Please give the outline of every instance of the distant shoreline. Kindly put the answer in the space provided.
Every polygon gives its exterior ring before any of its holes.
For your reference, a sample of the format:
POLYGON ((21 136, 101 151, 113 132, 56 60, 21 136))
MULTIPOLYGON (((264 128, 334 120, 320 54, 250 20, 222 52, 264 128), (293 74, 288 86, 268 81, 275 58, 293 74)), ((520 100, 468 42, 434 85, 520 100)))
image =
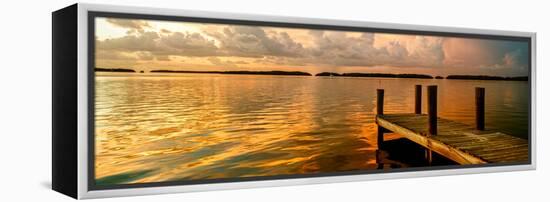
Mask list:
POLYGON ((327 72, 323 72, 315 75, 315 76, 344 77, 368 77, 389 78, 410 78, 429 79, 433 79, 434 77, 430 75, 418 74, 400 74, 380 73, 345 73, 339 74, 341 73, 327 72))
POLYGON ((457 80, 495 80, 514 81, 528 81, 528 77, 527 76, 513 77, 504 77, 496 76, 478 75, 450 75, 446 77, 446 79, 457 80))
POLYGON ((230 74, 251 75, 275 75, 294 76, 312 76, 311 74, 306 72, 292 71, 192 71, 170 70, 152 70, 151 73, 187 73, 208 74, 230 74))
MULTIPOLYGON (((313 75, 307 72, 295 71, 197 71, 175 70, 151 70, 150 73, 176 73, 207 74, 221 74, 244 75, 271 75, 294 76, 305 76, 328 77, 359 77, 382 78, 405 78, 428 79, 439 79, 462 80, 490 80, 499 81, 497 80, 506 81, 528 81, 528 76, 508 77, 481 75, 450 75, 446 77, 438 76, 434 76, 423 74, 402 74, 380 73, 346 73, 324 72, 313 75)), ((134 73, 138 73, 136 70, 124 68, 95 68, 95 72, 113 72, 134 73)), ((139 73, 145 73, 141 70, 139 73)))
POLYGON ((135 73, 136 71, 132 69, 118 68, 95 68, 94 70, 97 72, 130 72, 135 73))

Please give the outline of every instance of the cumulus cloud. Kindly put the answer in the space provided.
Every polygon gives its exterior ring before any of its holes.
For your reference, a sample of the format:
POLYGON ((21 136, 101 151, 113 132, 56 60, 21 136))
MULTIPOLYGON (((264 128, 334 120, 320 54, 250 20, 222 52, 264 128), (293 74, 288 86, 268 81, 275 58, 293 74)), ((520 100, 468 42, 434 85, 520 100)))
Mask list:
POLYGON ((363 33, 358 36, 348 36, 345 32, 331 31, 310 31, 311 39, 314 43, 313 47, 306 48, 300 43, 296 41, 286 32, 274 32, 267 34, 262 28, 247 26, 225 26, 222 31, 211 31, 206 33, 218 41, 220 45, 216 45, 214 41, 207 38, 204 34, 198 33, 166 32, 161 30, 162 34, 155 32, 145 32, 113 39, 107 39, 97 42, 99 49, 108 50, 131 51, 145 51, 156 56, 165 56, 169 55, 205 57, 222 56, 261 58, 261 61, 274 64, 289 65, 304 65, 308 64, 317 65, 348 66, 370 66, 429 67, 440 66, 444 58, 442 46, 442 40, 431 40, 426 37, 419 36, 408 44, 409 48, 399 42, 391 42, 385 47, 374 47, 375 33, 363 33))
POLYGON ((190 33, 172 32, 168 34, 159 34, 156 32, 143 32, 132 35, 127 35, 122 37, 102 40, 97 40, 96 45, 98 50, 110 51, 131 52, 136 53, 145 59, 152 59, 152 57, 164 61, 169 60, 168 56, 172 55, 179 56, 208 56, 219 55, 218 50, 213 41, 207 39, 199 33, 190 33))
POLYGON ((383 49, 378 49, 373 46, 374 39, 374 35, 370 33, 365 33, 358 37, 347 36, 345 32, 334 32, 314 31, 310 33, 314 41, 314 45, 310 50, 312 58, 310 58, 310 62, 328 64, 339 66, 369 66, 379 64, 387 60, 387 50, 383 49), (376 61, 371 59, 376 58, 376 61))
POLYGON ((167 35, 161 35, 160 39, 156 41, 157 48, 157 53, 167 55, 195 56, 207 56, 218 55, 220 54, 213 40, 209 40, 202 35, 198 33, 188 33, 174 32, 167 35))
POLYGON ((330 64, 337 66, 384 66, 407 67, 437 67, 441 66, 444 56, 442 48, 442 41, 438 39, 430 39, 426 37, 420 36, 406 44, 398 41, 392 41, 382 47, 375 47, 374 43, 376 34, 370 33, 363 33, 358 36, 350 36, 344 32, 330 32, 314 31, 310 33, 314 39, 315 45, 311 50, 311 54, 314 58, 311 62, 330 64), (408 46, 415 48, 406 48, 408 46))
POLYGON ((227 55, 245 57, 259 57, 270 56, 293 57, 302 57, 304 49, 302 44, 296 42, 285 32, 278 32, 273 35, 268 35, 262 28, 249 26, 227 26, 221 32, 215 31, 209 31, 208 34, 217 39, 220 43, 220 51, 227 55))
POLYGON ((96 43, 97 48, 101 50, 107 50, 130 51, 153 51, 157 50, 157 45, 156 41, 161 37, 155 32, 145 32, 137 35, 128 35, 118 38, 109 39, 101 40, 97 40, 96 43))
POLYGON ((450 38, 445 38, 443 45, 443 49, 446 57, 443 64, 451 71, 459 71, 464 73, 471 72, 478 72, 486 74, 491 74, 507 76, 528 75, 528 44, 524 42, 516 41, 490 40, 476 39, 450 38))
POLYGON ((198 58, 209 65, 219 67, 241 67, 253 65, 243 60, 254 61, 254 65, 271 66, 309 66, 322 67, 326 69, 365 67, 384 67, 416 69, 450 69, 461 70, 501 68, 511 69, 519 74, 525 74, 528 63, 528 48, 525 42, 518 42, 426 36, 396 35, 334 31, 311 30, 307 32, 302 31, 300 37, 296 37, 292 29, 265 28, 252 26, 224 25, 202 25, 202 31, 179 31, 162 28, 154 31, 149 21, 118 19, 107 19, 109 23, 129 30, 125 36, 100 40, 96 40, 97 60, 122 61, 169 61, 176 57, 189 59, 189 61, 198 61, 191 58, 198 58))
POLYGON ((518 49, 511 51, 504 53, 504 54, 500 59, 499 63, 489 66, 491 68, 497 69, 501 69, 519 67, 525 66, 526 65, 521 63, 522 51, 521 49, 518 49))
POLYGON ((100 51, 96 51, 96 58, 99 58, 103 60, 136 60, 139 58, 137 58, 131 54, 128 54, 124 52, 113 51, 105 50, 98 50, 100 51))
POLYGON ((438 37, 417 36, 413 42, 412 45, 413 48, 409 48, 409 53, 407 57, 410 61, 409 62, 413 65, 425 67, 441 67, 443 62, 445 58, 444 52, 442 48, 443 47, 442 43, 443 43, 442 39, 438 37))

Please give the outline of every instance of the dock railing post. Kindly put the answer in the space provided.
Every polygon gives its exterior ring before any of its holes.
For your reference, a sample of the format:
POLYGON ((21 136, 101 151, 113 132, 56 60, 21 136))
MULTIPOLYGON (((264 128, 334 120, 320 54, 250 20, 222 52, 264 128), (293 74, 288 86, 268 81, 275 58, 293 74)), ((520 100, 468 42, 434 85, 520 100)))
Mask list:
MULTIPOLYGON (((436 85, 432 85, 427 87, 427 93, 428 115, 428 135, 436 135, 437 133, 437 87, 436 85)), ((430 166, 432 163, 432 152, 430 149, 426 149, 425 156, 428 163, 430 166)))
POLYGON ((428 100, 427 98, 428 110, 428 131, 430 135, 436 135, 437 133, 437 87, 436 85, 432 85, 427 87, 427 94, 428 100))
POLYGON ((420 85, 415 85, 415 114, 421 114, 421 108, 422 100, 421 102, 422 86, 420 85))
POLYGON ((479 130, 485 130, 485 89, 480 87, 476 87, 475 90, 475 95, 476 115, 476 129, 479 130))
POLYGON ((383 110, 384 94, 384 89, 377 89, 377 115, 383 115, 383 110))
MULTIPOLYGON (((377 116, 382 115, 383 115, 383 111, 384 95, 384 89, 377 89, 377 107, 376 105, 377 111, 377 116)), ((382 148, 383 140, 384 128, 383 128, 379 126, 377 128, 377 140, 378 148, 380 149, 382 148)))

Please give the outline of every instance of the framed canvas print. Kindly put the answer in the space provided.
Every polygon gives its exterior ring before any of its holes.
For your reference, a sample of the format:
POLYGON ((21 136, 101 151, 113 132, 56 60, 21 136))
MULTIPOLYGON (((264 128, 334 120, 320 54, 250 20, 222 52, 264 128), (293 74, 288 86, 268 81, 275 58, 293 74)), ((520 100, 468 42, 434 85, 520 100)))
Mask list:
POLYGON ((85 4, 76 4, 53 13, 53 189, 75 198, 91 198, 334 182, 523 170, 535 169, 535 98, 535 33, 316 19, 85 4))

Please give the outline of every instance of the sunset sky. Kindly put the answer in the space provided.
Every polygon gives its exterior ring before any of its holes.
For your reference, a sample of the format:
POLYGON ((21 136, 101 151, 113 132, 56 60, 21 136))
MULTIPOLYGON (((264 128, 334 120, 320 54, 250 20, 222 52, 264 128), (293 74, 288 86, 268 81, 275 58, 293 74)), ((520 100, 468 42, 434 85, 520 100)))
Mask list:
POLYGON ((147 71, 155 69, 208 71, 213 70, 243 70, 266 71, 275 70, 308 72, 313 74, 326 71, 339 72, 414 73, 446 76, 452 74, 515 76, 528 76, 528 46, 527 42, 410 35, 303 29, 199 23, 164 21, 118 19, 114 18, 96 18, 96 67, 109 68, 128 68, 147 71))

